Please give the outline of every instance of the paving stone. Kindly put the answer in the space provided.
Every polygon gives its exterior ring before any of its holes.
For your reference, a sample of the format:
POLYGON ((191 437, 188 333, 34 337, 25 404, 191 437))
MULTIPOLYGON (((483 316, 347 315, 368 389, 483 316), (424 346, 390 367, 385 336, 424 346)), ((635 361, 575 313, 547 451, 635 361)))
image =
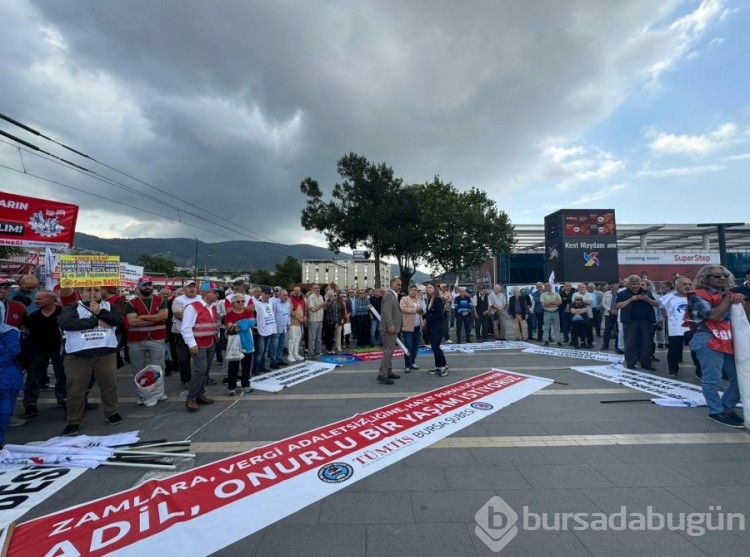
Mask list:
POLYGON ((750 476, 747 462, 742 463, 736 462, 714 462, 707 466, 706 463, 677 463, 670 463, 669 467, 700 485, 711 486, 724 486, 741 485, 746 486, 750 485, 750 476))
POLYGON ((464 469, 452 468, 445 468, 443 472, 449 489, 464 490, 476 490, 489 491, 501 488, 516 488, 531 487, 516 466, 478 466, 464 469))
POLYGON ((322 501, 319 524, 375 524, 408 523, 414 522, 410 494, 403 492, 339 492, 331 495, 322 501))
POLYGON ((626 506, 628 513, 646 513, 650 506, 655 513, 687 513, 696 512, 697 510, 665 488, 657 487, 618 487, 616 488, 581 488, 581 493, 596 504, 605 514, 620 513, 621 507, 626 506))
MULTIPOLYGON (((750 461, 750 443, 726 444, 712 444, 679 444, 673 446, 675 450, 685 454, 688 459, 701 462, 721 462, 725 461, 736 462, 746 462, 750 461)), ((738 434, 744 437, 746 435, 744 432, 738 434)))
POLYGON ((511 465, 542 464, 546 463, 544 452, 544 448, 528 447, 485 447, 487 448, 473 449, 469 451, 479 465, 494 465, 498 466, 511 465))
POLYGON ((404 524, 381 524, 367 525, 367 557, 417 556, 422 555, 433 557, 449 557, 464 556, 468 557, 475 554, 472 550, 472 543, 471 536, 465 524, 461 523, 436 523, 404 524))
POLYGON ((287 526, 272 526, 266 529, 263 537, 253 557, 285 557, 297 555, 303 555, 307 557, 354 557, 367 555, 366 544, 367 534, 365 525, 319 524, 315 525, 298 525, 293 528, 287 526))
POLYGON ((463 448, 433 449, 429 448, 418 452, 408 457, 402 461, 406 468, 435 469, 447 467, 461 467, 474 466, 481 463, 477 461, 472 450, 463 448))
POLYGON ((687 485, 695 485, 693 481, 686 476, 678 473, 669 465, 662 463, 640 463, 608 464, 592 464, 593 468, 597 469, 603 476, 619 487, 687 485))
POLYGON ((575 535, 594 557, 631 557, 635 555, 652 555, 662 557, 705 557, 706 554, 677 532, 664 529, 656 531, 633 531, 629 530, 617 531, 609 529, 605 530, 597 530, 587 529, 585 530, 575 531, 575 535))
POLYGON ((457 522, 464 523, 474 521, 477 511, 492 497, 498 492, 486 489, 484 490, 452 490, 412 493, 411 497, 415 522, 457 522))
POLYGON ((605 487, 614 485, 592 467, 588 465, 540 465, 536 466, 520 466, 519 470, 529 483, 536 488, 562 488, 605 487))
POLYGON ((568 446, 564 447, 549 447, 541 448, 540 451, 545 464, 574 464, 585 463, 589 464, 602 463, 622 463, 617 457, 606 451, 604 447, 592 446, 568 446))
POLYGON ((447 484, 441 469, 431 468, 424 470, 413 467, 406 468, 391 466, 369 477, 364 480, 366 491, 387 491, 412 492, 442 490, 447 488, 447 484))
POLYGON ((613 455, 623 462, 695 462, 695 458, 679 449, 676 445, 655 444, 653 445, 612 445, 604 447, 605 451, 613 455))

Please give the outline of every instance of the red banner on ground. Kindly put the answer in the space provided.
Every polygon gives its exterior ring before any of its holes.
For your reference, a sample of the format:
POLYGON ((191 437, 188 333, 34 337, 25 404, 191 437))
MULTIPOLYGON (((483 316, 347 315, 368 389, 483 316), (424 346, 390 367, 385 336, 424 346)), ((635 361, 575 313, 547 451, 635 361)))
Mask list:
POLYGON ((0 245, 9 246, 39 248, 47 247, 60 249, 73 247, 75 229, 79 206, 42 199, 23 196, 5 192, 0 192, 0 245))
POLYGON ((488 372, 240 454, 164 479, 148 481, 137 487, 21 524, 13 534, 8 553, 10 557, 59 557, 113 555, 166 555, 197 556, 208 555, 412 454, 549 385, 553 380, 497 370, 488 372))

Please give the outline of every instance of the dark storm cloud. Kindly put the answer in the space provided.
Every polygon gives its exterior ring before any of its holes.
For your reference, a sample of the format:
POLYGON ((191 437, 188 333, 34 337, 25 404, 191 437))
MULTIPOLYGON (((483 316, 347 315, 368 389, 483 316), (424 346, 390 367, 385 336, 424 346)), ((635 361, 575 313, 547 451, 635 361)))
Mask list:
MULTIPOLYGON (((114 1, 25 2, 18 0, 3 8, 12 25, 14 54, 0 65, 13 78, 4 112, 38 126, 99 159, 168 191, 162 211, 175 217, 175 199, 184 199, 281 242, 300 239, 299 212, 304 203, 297 186, 308 175, 329 187, 335 180, 335 160, 351 150, 377 162, 384 161, 409 182, 423 182, 438 174, 460 187, 481 186, 497 199, 512 192, 510 183, 539 155, 543 141, 573 133, 615 109, 636 77, 653 63, 632 44, 636 36, 668 11, 649 0, 629 2, 378 2, 114 1)), ((195 234, 187 229, 120 207, 115 210, 130 222, 117 225, 129 235, 195 234)), ((668 39, 649 45, 652 59, 667 55, 668 39)), ((80 197, 81 207, 113 209, 102 200, 80 197)), ((103 194, 120 199, 139 197, 105 188, 103 194)), ((56 169, 49 172, 70 182, 80 178, 56 169)))

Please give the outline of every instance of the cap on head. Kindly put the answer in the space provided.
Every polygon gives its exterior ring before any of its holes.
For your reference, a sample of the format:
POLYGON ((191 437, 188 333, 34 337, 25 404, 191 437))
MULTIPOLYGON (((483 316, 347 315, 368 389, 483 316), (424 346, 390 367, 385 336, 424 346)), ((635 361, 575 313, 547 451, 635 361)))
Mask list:
POLYGON ((273 292, 273 289, 269 286, 265 285, 261 285, 263 286, 260 286, 261 293, 270 294, 274 293, 273 292))
POLYGON ((240 285, 244 286, 245 284, 244 280, 242 279, 238 279, 233 282, 233 285, 240 285))
POLYGON ((0 280, 0 286, 6 287, 10 287, 14 284, 11 281, 7 280, 0 280))
POLYGON ((151 277, 147 276, 143 276, 138 279, 137 284, 139 287, 148 284, 153 284, 151 277))
POLYGON ((223 288, 214 283, 208 282, 201 284, 200 291, 202 292, 211 291, 218 292, 223 290, 223 288))
POLYGON ((186 287, 193 286, 197 285, 195 280, 191 280, 186 283, 185 284, 186 287))

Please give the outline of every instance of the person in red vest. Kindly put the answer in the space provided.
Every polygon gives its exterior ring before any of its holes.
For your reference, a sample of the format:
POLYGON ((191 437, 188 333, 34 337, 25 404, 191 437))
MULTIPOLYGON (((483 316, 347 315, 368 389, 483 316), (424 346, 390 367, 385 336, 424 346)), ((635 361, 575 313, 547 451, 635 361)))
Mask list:
POLYGON ((730 307, 734 304, 744 304, 746 312, 748 307, 744 294, 733 292, 729 289, 734 286, 734 276, 726 267, 719 265, 708 265, 699 270, 694 281, 695 291, 689 299, 688 306, 690 320, 696 324, 695 332, 689 343, 690 349, 695 352, 700 363, 702 374, 702 390, 708 409, 708 418, 723 425, 734 428, 744 428, 744 420, 735 413, 735 408, 740 399, 730 319, 730 307), (723 372, 727 375, 728 383, 721 396, 720 393, 723 372))
POLYGON ((195 298, 195 301, 185 306, 182 317, 181 334, 191 354, 192 368, 185 405, 188 411, 193 412, 197 411, 200 405, 214 404, 214 400, 206 396, 205 387, 209 370, 215 354, 215 347, 219 331, 217 310, 214 303, 218 300, 218 293, 222 288, 212 283, 203 283, 200 289, 200 297, 195 298))
POLYGON ((126 302, 125 312, 127 323, 127 342, 129 349, 129 356, 133 374, 137 373, 145 368, 147 364, 156 365, 164 372, 165 368, 166 321, 168 317, 168 311, 167 300, 154 293, 152 279, 146 275, 138 279, 136 287, 136 296, 126 302))
POLYGON ((4 322, 9 325, 16 328, 21 329, 25 316, 26 306, 22 303, 18 301, 7 299, 12 285, 10 281, 4 280, 0 282, 0 303, 3 304, 5 312, 5 318, 4 322))

